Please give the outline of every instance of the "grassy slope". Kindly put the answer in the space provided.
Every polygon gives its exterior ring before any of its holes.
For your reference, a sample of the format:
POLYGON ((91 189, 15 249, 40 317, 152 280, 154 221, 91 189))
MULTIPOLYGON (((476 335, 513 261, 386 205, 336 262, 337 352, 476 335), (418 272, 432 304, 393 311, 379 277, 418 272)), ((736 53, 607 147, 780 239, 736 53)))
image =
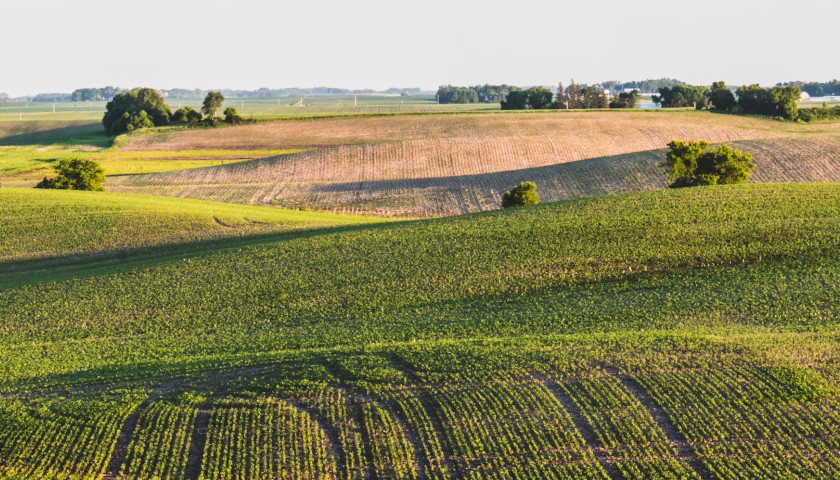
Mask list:
POLYGON ((170 198, 108 193, 2 188, 0 196, 0 263, 9 261, 85 254, 215 239, 287 231, 293 229, 370 223, 372 219, 356 216, 352 217, 318 213, 170 198))
POLYGON ((327 473, 291 478, 364 478, 367 471, 388 479, 398 464, 407 478, 485 478, 533 478, 564 471, 558 478, 724 478, 836 478, 840 467, 840 362, 837 285, 840 280, 840 191, 834 183, 701 188, 614 196, 452 218, 246 236, 229 242, 198 242, 189 250, 149 247, 127 261, 111 265, 68 256, 62 273, 21 271, 5 274, 17 286, 0 289, 0 478, 67 476, 72 472, 100 479, 107 465, 145 479, 164 468, 182 468, 214 478, 275 476, 271 460, 299 462, 304 470, 321 469, 327 473), (284 455, 282 435, 308 439, 301 422, 275 424, 274 414, 290 411, 315 428, 317 446, 284 455), (127 438, 130 463, 121 461, 118 436, 133 409, 140 423, 127 438), (193 415, 209 423, 205 450, 191 432, 201 427, 193 415), (178 414, 154 418, 160 410, 178 414))
POLYGON ((564 334, 649 328, 690 332, 715 327, 831 328, 837 303, 833 286, 840 276, 840 192, 835 184, 813 185, 802 184, 692 189, 608 197, 456 218, 391 225, 361 226, 342 231, 268 238, 240 248, 212 245, 175 257, 153 250, 123 273, 89 272, 85 261, 69 268, 66 275, 80 278, 38 285, 51 276, 22 274, 31 285, 7 289, 1 294, 0 347, 16 363, 4 373, 6 381, 63 373, 114 368, 126 375, 142 364, 179 370, 196 361, 228 362, 285 349, 326 348, 398 341, 564 334), (79 341, 86 345, 81 355, 74 346, 79 341))

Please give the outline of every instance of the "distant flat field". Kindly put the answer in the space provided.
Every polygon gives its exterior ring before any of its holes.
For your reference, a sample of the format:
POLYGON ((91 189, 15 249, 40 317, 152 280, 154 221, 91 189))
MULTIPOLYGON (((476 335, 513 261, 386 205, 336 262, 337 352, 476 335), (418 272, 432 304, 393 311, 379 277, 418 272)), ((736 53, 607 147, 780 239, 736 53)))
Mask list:
MULTIPOLYGON (((268 98, 227 98, 222 108, 235 107, 242 116, 285 118, 286 117, 361 114, 447 112, 455 112, 475 110, 499 110, 500 104, 455 104, 441 105, 437 104, 434 96, 359 95, 327 96, 312 96, 268 98)), ((100 121, 105 111, 106 102, 0 102, 0 121, 100 121)), ((199 109, 203 103, 201 98, 166 98, 167 102, 173 111, 183 106, 199 109)))

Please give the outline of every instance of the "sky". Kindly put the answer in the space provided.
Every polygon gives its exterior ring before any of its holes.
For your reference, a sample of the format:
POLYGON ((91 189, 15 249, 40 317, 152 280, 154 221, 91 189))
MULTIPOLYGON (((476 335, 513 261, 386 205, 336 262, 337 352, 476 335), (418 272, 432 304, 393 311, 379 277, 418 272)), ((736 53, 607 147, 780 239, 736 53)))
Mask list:
POLYGON ((0 91, 15 96, 70 91, 84 87, 225 88, 242 89, 327 86, 354 89, 361 88, 418 87, 431 91, 444 84, 465 85, 477 84, 552 85, 572 79, 579 83, 670 77, 700 85, 723 79, 730 85, 758 83, 768 85, 791 80, 825 81, 840 77, 837 57, 840 46, 840 3, 836 0, 800 0, 796 2, 773 0, 637 0, 633 1, 497 0, 223 0, 12 0, 0 4, 0 91))

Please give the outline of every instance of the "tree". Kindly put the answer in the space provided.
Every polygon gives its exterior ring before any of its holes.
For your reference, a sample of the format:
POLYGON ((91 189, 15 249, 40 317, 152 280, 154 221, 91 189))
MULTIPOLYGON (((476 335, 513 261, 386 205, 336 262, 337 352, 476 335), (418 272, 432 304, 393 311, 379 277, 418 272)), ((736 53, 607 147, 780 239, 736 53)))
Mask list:
POLYGON ((773 116, 775 109, 773 105, 774 102, 773 95, 770 91, 757 84, 740 86, 737 91, 738 103, 738 108, 741 113, 769 116, 773 116))
POLYGON ((528 100, 528 92, 519 90, 509 92, 505 100, 501 101, 501 110, 523 110, 527 108, 528 100))
POLYGON ((723 80, 719 82, 714 82, 707 96, 710 109, 724 111, 732 111, 737 105, 735 96, 725 83, 723 80))
POLYGON ((101 185, 105 180, 104 172, 97 162, 78 158, 70 158, 60 160, 59 164, 53 168, 57 173, 57 177, 49 179, 45 177, 35 188, 67 189, 72 190, 102 191, 103 189, 101 185))
POLYGON ((227 107, 224 112, 225 122, 231 124, 239 124, 242 120, 237 111, 235 107, 227 107))
POLYGON ((659 104, 664 108, 691 107, 702 108, 704 104, 704 99, 709 90, 704 86, 676 85, 672 87, 663 87, 659 88, 659 95, 653 95, 653 101, 659 104))
POLYGON ((552 107, 556 109, 568 109, 568 97, 561 81, 558 85, 556 95, 556 99, 552 107))
POLYGON ((640 93, 638 89, 635 89, 630 92, 623 92, 618 95, 613 101, 609 103, 609 108, 636 108, 638 105, 640 97, 640 93))
POLYGON ((139 128, 168 125, 171 114, 170 108, 165 102, 161 94, 152 88, 136 88, 126 93, 118 94, 106 105, 106 110, 102 122, 107 134, 114 135, 139 128))
POLYGON ((590 86, 583 90, 583 108, 589 109, 608 108, 609 104, 608 98, 600 88, 594 86, 590 86))
POLYGON ((705 141, 695 142, 684 142, 677 139, 668 144, 670 151, 666 153, 666 160, 664 164, 671 184, 669 188, 676 188, 696 186, 724 184, 740 184, 748 181, 751 170, 755 168, 750 152, 743 153, 724 144, 716 148, 709 149, 709 143, 705 141))
POLYGON ((521 182, 518 186, 505 193, 502 198, 502 208, 506 208, 518 206, 531 205, 535 205, 539 203, 539 197, 536 190, 536 186, 534 182, 521 182))
POLYGON ((797 86, 792 86, 782 87, 778 86, 771 89, 773 97, 774 113, 775 116, 791 120, 797 119, 798 115, 798 103, 801 97, 801 89, 797 86))
POLYGON ((792 85, 785 87, 778 86, 770 89, 766 89, 756 84, 742 87, 737 90, 738 98, 738 109, 742 113, 784 118, 794 120, 798 117, 798 104, 801 94, 800 87, 792 85))
POLYGON ((528 106, 533 109, 545 109, 550 107, 553 99, 553 92, 547 88, 536 86, 526 90, 528 106))
POLYGON ((201 112, 211 119, 215 117, 217 111, 222 105, 224 101, 224 97, 221 92, 215 91, 210 91, 205 98, 201 110, 201 112))
POLYGON ((438 102, 442 104, 450 104, 455 103, 459 104, 472 103, 478 103, 479 99, 478 93, 474 89, 465 87, 457 87, 450 85, 441 86, 437 92, 438 102))

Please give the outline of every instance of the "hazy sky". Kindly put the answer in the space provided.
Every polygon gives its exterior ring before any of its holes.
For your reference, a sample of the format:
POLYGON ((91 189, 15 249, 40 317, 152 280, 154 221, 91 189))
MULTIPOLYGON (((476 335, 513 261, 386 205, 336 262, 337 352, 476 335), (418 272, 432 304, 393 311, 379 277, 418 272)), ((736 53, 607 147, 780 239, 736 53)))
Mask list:
POLYGON ((0 5, 0 91, 14 96, 44 92, 69 92, 79 87, 133 86, 241 89, 326 86, 357 88, 420 87, 431 90, 442 84, 508 83, 522 85, 567 83, 571 77, 580 82, 671 77, 702 85, 721 79, 731 84, 753 83, 772 84, 795 79, 824 81, 840 76, 837 57, 840 52, 840 3, 836 0, 800 0, 796 2, 773 0, 637 0, 633 1, 489 0, 300 0, 296 1, 230 0, 9 0, 0 5))

